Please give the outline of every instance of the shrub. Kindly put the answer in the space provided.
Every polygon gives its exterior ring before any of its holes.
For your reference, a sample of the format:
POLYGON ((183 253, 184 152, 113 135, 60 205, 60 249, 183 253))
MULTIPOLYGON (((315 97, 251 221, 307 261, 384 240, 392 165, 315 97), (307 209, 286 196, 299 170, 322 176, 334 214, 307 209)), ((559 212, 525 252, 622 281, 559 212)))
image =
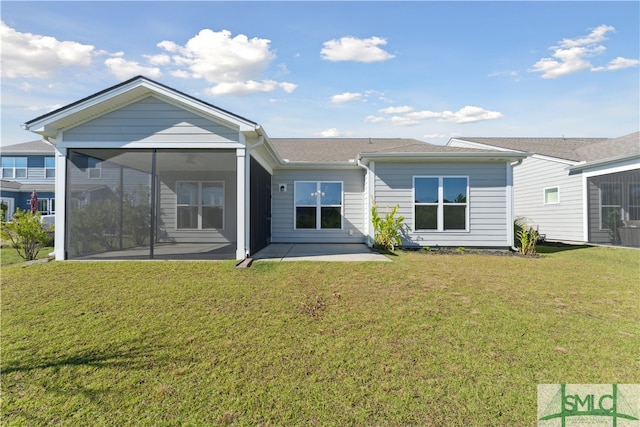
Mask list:
POLYGON ((378 206, 374 203, 372 207, 372 222, 375 232, 374 247, 380 248, 391 251, 394 251, 396 246, 400 245, 401 243, 402 224, 404 220, 403 216, 396 216, 400 207, 398 204, 382 219, 378 213, 378 206))
POLYGON ((516 247, 518 247, 519 252, 525 255, 536 255, 536 245, 539 238, 539 233, 537 228, 534 229, 524 222, 524 219, 521 218, 516 220, 514 226, 515 231, 516 247))
POLYGON ((30 211, 22 210, 18 208, 14 214, 11 222, 6 223, 2 223, 0 232, 2 239, 8 242, 10 246, 16 250, 20 257, 28 261, 35 259, 42 248, 46 246, 50 240, 50 235, 53 230, 52 225, 45 228, 41 222, 41 215, 38 211, 34 216, 30 211))

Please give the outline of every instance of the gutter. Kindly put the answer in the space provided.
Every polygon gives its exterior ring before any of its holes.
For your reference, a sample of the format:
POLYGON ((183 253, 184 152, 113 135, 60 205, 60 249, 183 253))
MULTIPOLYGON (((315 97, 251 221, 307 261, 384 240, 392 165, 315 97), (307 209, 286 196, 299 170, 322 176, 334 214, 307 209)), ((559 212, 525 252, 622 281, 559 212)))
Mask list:
POLYGON ((436 160, 452 160, 463 161, 467 160, 471 161, 480 159, 506 161, 510 160, 515 161, 528 157, 527 153, 511 152, 502 153, 492 152, 476 152, 472 153, 468 152, 417 152, 410 153, 406 152, 376 153, 359 153, 357 160, 370 158, 371 159, 390 159, 399 160, 422 161, 431 159, 436 160))

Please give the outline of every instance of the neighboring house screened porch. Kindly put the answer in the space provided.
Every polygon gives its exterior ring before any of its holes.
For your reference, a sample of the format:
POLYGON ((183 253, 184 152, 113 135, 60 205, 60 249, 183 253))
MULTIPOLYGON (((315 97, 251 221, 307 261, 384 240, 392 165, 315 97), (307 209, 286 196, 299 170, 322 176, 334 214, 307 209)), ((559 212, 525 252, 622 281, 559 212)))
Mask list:
POLYGON ((640 247, 640 170, 629 171, 591 177, 587 179, 589 219, 589 243, 617 245, 631 247, 640 247))
POLYGON ((236 255, 236 189, 237 187, 236 150, 122 149, 69 149, 67 157, 67 178, 66 251, 67 259, 174 259, 179 258, 198 259, 234 259, 236 255))

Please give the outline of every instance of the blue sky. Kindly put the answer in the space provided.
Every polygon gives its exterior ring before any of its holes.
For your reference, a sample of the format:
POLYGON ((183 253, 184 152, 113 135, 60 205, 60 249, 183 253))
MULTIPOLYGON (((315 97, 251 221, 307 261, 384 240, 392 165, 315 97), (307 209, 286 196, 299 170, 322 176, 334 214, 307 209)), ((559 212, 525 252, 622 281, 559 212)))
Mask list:
POLYGON ((639 72, 640 2, 157 2, 57 2, 3 1, 1 5, 2 71, 2 145, 38 139, 20 128, 21 123, 140 74, 262 124, 270 137, 406 137, 440 144, 455 136, 617 137, 640 129, 639 72))

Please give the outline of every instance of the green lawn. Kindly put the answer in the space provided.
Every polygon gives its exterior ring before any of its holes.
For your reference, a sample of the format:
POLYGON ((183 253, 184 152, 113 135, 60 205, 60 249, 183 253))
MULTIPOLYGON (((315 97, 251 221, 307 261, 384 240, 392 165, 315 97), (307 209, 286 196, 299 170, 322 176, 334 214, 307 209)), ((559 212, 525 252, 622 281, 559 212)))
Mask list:
POLYGON ((536 424, 536 386, 541 383, 639 383, 640 251, 623 249, 582 248, 549 252, 537 258, 503 256, 401 252, 391 263, 255 263, 250 269, 236 270, 233 262, 55 262, 25 266, 17 264, 2 267, 2 403, 2 425, 304 425, 526 426, 536 424))

